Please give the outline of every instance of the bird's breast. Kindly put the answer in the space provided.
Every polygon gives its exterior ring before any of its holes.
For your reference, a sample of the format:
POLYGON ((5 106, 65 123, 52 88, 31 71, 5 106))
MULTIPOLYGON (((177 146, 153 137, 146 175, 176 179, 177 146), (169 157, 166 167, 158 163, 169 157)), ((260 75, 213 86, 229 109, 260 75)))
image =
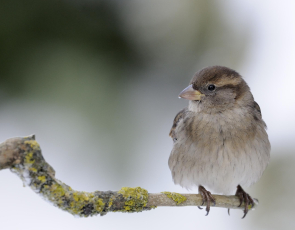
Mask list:
POLYGON ((177 140, 174 144, 169 160, 169 166, 172 172, 174 182, 188 188, 194 185, 204 185, 218 192, 227 194, 239 184, 247 186, 255 182, 259 179, 269 160, 270 145, 264 127, 264 123, 256 121, 251 114, 246 111, 236 110, 232 110, 227 112, 215 114, 199 113, 188 111, 176 128, 175 132, 177 140))
POLYGON ((196 145, 201 149, 212 146, 224 146, 226 143, 229 147, 236 148, 242 148, 248 143, 252 141, 257 133, 257 129, 259 125, 253 118, 252 114, 245 112, 238 111, 232 110, 227 112, 213 114, 188 112, 186 117, 184 117, 183 122, 176 131, 177 134, 182 135, 196 145))

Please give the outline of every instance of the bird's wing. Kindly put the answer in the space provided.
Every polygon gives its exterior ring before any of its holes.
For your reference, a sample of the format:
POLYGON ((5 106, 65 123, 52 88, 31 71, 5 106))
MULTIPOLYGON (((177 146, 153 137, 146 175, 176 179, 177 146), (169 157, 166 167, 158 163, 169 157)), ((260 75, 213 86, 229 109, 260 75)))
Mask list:
POLYGON ((254 109, 254 119, 257 121, 263 122, 262 123, 265 129, 267 129, 267 126, 265 122, 263 121, 262 116, 261 110, 260 107, 257 102, 254 101, 254 107, 253 105, 254 109))
POLYGON ((175 139, 175 130, 179 122, 184 116, 187 109, 186 108, 184 109, 179 112, 178 113, 175 117, 173 123, 172 127, 170 131, 169 136, 173 139, 175 139))
POLYGON ((254 109, 259 116, 261 120, 262 116, 262 115, 260 107, 257 102, 254 101, 254 107, 253 105, 254 109))

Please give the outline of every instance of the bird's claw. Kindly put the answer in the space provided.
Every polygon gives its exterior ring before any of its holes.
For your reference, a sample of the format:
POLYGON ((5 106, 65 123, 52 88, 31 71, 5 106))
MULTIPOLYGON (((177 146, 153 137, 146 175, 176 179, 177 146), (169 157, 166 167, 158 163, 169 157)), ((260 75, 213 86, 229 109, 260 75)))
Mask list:
MULTIPOLYGON (((207 191, 203 186, 199 186, 199 193, 202 197, 202 202, 201 206, 202 205, 206 202, 206 217, 209 213, 210 209, 210 202, 212 202, 215 207, 216 203, 215 199, 212 195, 211 192, 207 191)), ((199 207, 199 209, 203 209, 201 208, 199 207)))
POLYGON ((236 194, 234 195, 238 196, 238 197, 240 201, 240 206, 239 204, 238 208, 239 206, 240 208, 244 201, 245 205, 244 214, 242 218, 242 219, 245 218, 248 212, 249 208, 248 206, 251 205, 251 208, 253 208, 255 204, 255 203, 251 196, 245 192, 241 186, 239 185, 238 184, 236 194))

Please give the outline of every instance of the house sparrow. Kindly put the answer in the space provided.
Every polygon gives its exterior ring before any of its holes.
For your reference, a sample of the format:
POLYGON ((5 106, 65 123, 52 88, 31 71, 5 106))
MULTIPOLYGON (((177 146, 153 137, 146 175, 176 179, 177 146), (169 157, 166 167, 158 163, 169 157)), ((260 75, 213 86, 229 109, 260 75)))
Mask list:
POLYGON ((192 79, 189 86, 180 93, 179 98, 189 99, 189 105, 178 113, 175 118, 169 135, 173 138, 173 148, 169 158, 169 167, 171 171, 174 183, 189 189, 194 186, 198 186, 200 195, 206 204, 207 216, 210 210, 210 202, 215 203, 215 199, 205 187, 218 193, 230 195, 237 186, 236 195, 240 200, 240 206, 245 201, 244 218, 247 214, 248 210, 248 204, 254 206, 254 200, 243 190, 242 186, 249 186, 258 181, 269 162, 271 148, 266 131, 266 124, 262 119, 260 107, 255 101, 247 84, 237 72, 231 69, 220 66, 211 66, 203 69, 196 73, 192 79))

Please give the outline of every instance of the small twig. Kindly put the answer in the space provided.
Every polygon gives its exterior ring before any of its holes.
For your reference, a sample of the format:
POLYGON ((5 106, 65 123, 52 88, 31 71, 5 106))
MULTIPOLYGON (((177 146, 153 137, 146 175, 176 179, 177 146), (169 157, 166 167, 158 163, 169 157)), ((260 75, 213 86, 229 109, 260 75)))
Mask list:
MULTIPOLYGON (((57 207, 74 215, 86 217, 99 214, 103 215, 109 212, 139 212, 161 206, 202 206, 202 197, 197 194, 181 194, 168 192, 158 193, 149 193, 144 189, 139 187, 133 188, 124 187, 117 191, 96 191, 91 193, 75 191, 70 187, 55 178, 55 171, 43 158, 39 144, 35 140, 35 135, 22 138, 20 137, 8 139, 0 145, 0 170, 9 168, 21 178, 25 184, 29 186, 37 193, 41 195, 57 207)), ((216 200, 216 207, 220 207, 234 209, 244 209, 244 205, 238 207, 240 203, 238 197, 234 196, 229 196, 213 195, 216 200)))

